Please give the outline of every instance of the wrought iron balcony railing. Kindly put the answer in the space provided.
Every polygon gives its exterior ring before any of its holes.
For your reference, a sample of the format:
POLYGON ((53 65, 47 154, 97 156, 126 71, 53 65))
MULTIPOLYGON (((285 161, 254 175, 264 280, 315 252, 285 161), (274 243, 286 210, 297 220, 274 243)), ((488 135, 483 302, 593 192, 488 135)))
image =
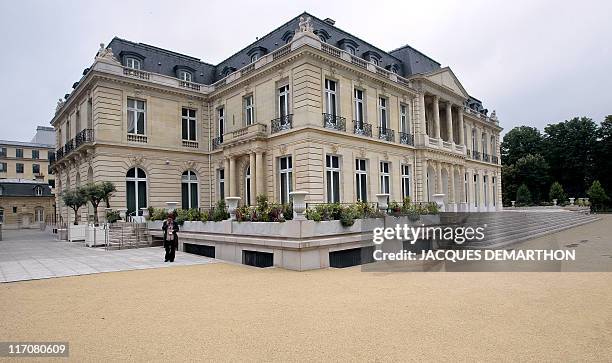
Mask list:
POLYGON ((215 150, 220 148, 223 143, 223 135, 213 138, 212 143, 212 150, 215 150))
POLYGON ((476 160, 480 160, 481 159, 481 155, 480 152, 476 151, 472 151, 472 159, 476 160))
POLYGON ((492 159, 491 162, 495 164, 499 164, 499 160, 498 156, 494 155, 493 155, 491 159, 492 159))
POLYGON ((372 137, 372 125, 368 123, 366 123, 362 121, 357 121, 355 120, 353 121, 354 127, 353 126, 354 134, 358 135, 369 136, 367 137, 372 137))
POLYGON ((325 128, 332 129, 340 131, 346 131, 346 121, 344 117, 339 117, 341 116, 331 114, 323 113, 323 127, 325 128))
POLYGON ((387 141, 394 142, 395 138, 394 130, 390 129, 386 127, 378 127, 378 135, 379 139, 387 141))
POLYGON ((482 160, 486 162, 489 162, 490 161, 490 157, 489 154, 485 153, 483 153, 482 156, 482 160))
POLYGON ((399 143, 402 144, 414 146, 414 135, 410 134, 411 133, 399 132, 399 143))
POLYGON ((75 140, 75 148, 77 148, 81 145, 86 143, 90 143, 94 141, 94 130, 92 129, 84 129, 77 134, 74 140, 75 140))
POLYGON ((292 128, 292 114, 288 114, 288 115, 271 120, 271 133, 276 133, 282 131, 287 130, 292 128))
POLYGON ((65 155, 66 155, 72 151, 74 150, 74 139, 69 140, 71 141, 66 142, 66 143, 64 146, 64 151, 65 155))

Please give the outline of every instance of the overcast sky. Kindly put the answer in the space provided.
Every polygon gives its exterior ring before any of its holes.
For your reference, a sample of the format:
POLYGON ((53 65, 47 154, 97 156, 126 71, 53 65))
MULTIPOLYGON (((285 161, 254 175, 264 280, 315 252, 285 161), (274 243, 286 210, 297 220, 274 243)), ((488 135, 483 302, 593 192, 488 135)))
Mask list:
POLYGON ((71 90, 72 84, 80 78, 83 69, 90 66, 101 42, 107 43, 115 36, 164 48, 193 56, 215 64, 302 12, 307 11, 322 19, 329 17, 336 20, 336 26, 388 51, 407 43, 446 66, 450 66, 469 93, 482 101, 490 111, 495 109, 506 131, 517 125, 531 125, 542 129, 546 124, 584 115, 600 122, 606 114, 612 114, 612 1, 424 1, 281 1, 110 1, 21 1, 0 1, 0 80, 0 139, 29 141, 38 125, 48 125, 58 99, 71 90))

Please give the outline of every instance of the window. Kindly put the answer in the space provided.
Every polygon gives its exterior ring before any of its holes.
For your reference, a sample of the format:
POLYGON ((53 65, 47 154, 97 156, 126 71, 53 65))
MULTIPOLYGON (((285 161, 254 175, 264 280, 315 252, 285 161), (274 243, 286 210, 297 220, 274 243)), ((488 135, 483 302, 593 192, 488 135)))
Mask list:
POLYGON ((250 59, 251 61, 251 63, 257 61, 259 58, 259 53, 256 53, 252 55, 250 59))
POLYGON ((24 173, 24 164, 22 163, 16 163, 16 173, 24 173))
POLYGON ((43 192, 43 191, 42 187, 38 186, 37 185, 34 189, 34 192, 36 196, 42 196, 43 192))
POLYGON ((464 202, 467 203, 469 202, 468 196, 469 198, 469 192, 468 187, 469 189, 468 182, 468 175, 466 172, 464 175, 464 202))
POLYGON ((292 176, 293 172, 292 167, 292 157, 290 156, 280 157, 279 162, 280 186, 280 203, 289 203, 289 194, 292 190, 292 176))
POLYGON ((224 169, 218 169, 217 175, 218 183, 218 194, 219 200, 224 200, 225 198, 225 176, 224 169))
POLYGON ((340 198, 339 194, 340 190, 340 169, 339 156, 331 155, 326 155, 326 176, 327 184, 326 188, 327 194, 327 203, 340 203, 340 198))
POLYGON ((492 189, 493 187, 492 202, 493 206, 496 206, 497 195, 497 191, 496 178, 494 175, 492 178, 492 189))
POLYGON ((286 85, 279 88, 278 93, 279 117, 283 118, 289 114, 289 87, 290 86, 286 85))
POLYGON ((15 154, 16 158, 23 158, 23 149, 19 148, 18 148, 16 149, 15 150, 15 154))
POLYGON ((182 173, 181 184, 182 208, 184 209, 199 208, 198 187, 198 179, 196 173, 189 170, 182 173))
POLYGON ((389 194, 390 192, 390 163, 385 161, 381 161, 379 165, 380 165, 380 193, 385 194, 389 194))
MULTIPOLYGON (((0 223, 4 223, 4 209, 2 208, 0 208, 0 223)), ((1 194, 1 187, 0 189, 0 196, 1 194)))
POLYGON ((183 81, 188 82, 192 82, 192 75, 190 72, 183 70, 179 70, 178 74, 178 78, 183 81))
POLYGON ((409 134, 410 133, 411 133, 408 115, 408 106, 404 104, 400 104, 400 126, 401 132, 409 134))
POLYGON ((7 155, 7 149, 6 147, 2 147, 1 149, 0 147, 0 157, 6 157, 7 155))
POLYGON ((137 59, 132 57, 128 57, 127 59, 126 57, 126 67, 137 70, 141 70, 141 61, 137 59))
POLYGON ((196 134, 197 136, 196 127, 197 123, 196 122, 196 110, 186 108, 182 108, 182 140, 196 141, 197 139, 196 134))
POLYGON ((40 165, 38 164, 32 164, 32 173, 35 174, 40 174, 40 165))
POLYGON ((44 209, 41 207, 36 207, 35 210, 35 222, 43 222, 44 220, 44 209))
POLYGON ((480 195, 479 191, 478 174, 475 174, 473 178, 474 190, 474 206, 477 207, 479 203, 479 199, 480 195))
POLYGON ((1 162, 0 165, 0 172, 7 172, 7 163, 3 162, 1 162))
POLYGON ((223 143, 223 136, 225 128, 224 115, 224 108, 222 107, 217 110, 218 118, 217 136, 219 137, 219 141, 223 143))
POLYGON ((336 95, 337 87, 337 82, 332 80, 326 79, 325 82, 325 103, 326 107, 325 109, 327 114, 334 115, 334 117, 337 113, 337 93, 336 95))
POLYGON ((487 175, 483 175, 483 179, 484 199, 484 205, 487 206, 488 206, 488 184, 488 177, 487 175))
POLYGON ((348 44, 345 48, 347 52, 351 55, 355 56, 356 55, 356 51, 355 48, 349 45, 348 44))
POLYGON ((15 215, 18 211, 18 208, 15 206, 14 207, 13 205, 12 210, 15 215))
POLYGON ((402 199, 404 199, 410 197, 410 165, 402 165, 401 168, 402 195, 402 199))
POLYGON ((140 168, 136 167, 128 170, 126 177, 126 202, 129 215, 142 215, 142 211, 141 208, 147 208, 147 177, 145 171, 140 168))
POLYGON ((32 150, 32 159, 39 159, 40 155, 39 157, 40 153, 39 155, 39 150, 32 150))
POLYGON ((3 188, 4 187, 0 186, 0 196, 3 195, 3 188))
POLYGON ((481 141, 482 155, 487 154, 487 147, 486 134, 482 132, 481 141))
POLYGON ((364 118, 364 91, 359 89, 355 89, 354 91, 355 113, 355 120, 357 125, 359 125, 359 128, 363 128, 364 118))
POLYGON ((253 96, 251 95, 244 97, 244 109, 245 125, 248 126, 248 125, 252 125, 254 121, 254 115, 253 96))
POLYGON ((365 159, 356 159, 355 163, 356 177, 356 196, 358 201, 367 202, 367 163, 365 159))
POLYGON ((379 65, 379 61, 376 57, 372 56, 370 56, 370 62, 375 65, 377 66, 379 65))
POLYGON ((244 183, 245 188, 244 192, 245 198, 245 205, 250 205, 251 199, 251 179, 250 166, 247 166, 245 172, 245 185, 244 183))
POLYGON ((496 141, 496 139, 494 135, 491 135, 490 140, 490 146, 491 154, 494 156, 496 156, 497 152, 496 141))
POLYGON ((55 188, 55 180, 53 179, 49 179, 48 181, 48 185, 52 188, 55 188))
POLYGON ((388 102, 386 98, 380 96, 379 101, 379 125, 381 129, 381 131, 385 131, 388 127, 388 123, 387 104, 388 102))
POLYGON ((477 151, 477 144, 476 133, 476 129, 474 128, 472 128, 472 151, 477 151))
POLYGON ((128 98, 127 103, 128 107, 127 111, 128 115, 128 133, 131 134, 146 135, 146 106, 145 101, 128 98))

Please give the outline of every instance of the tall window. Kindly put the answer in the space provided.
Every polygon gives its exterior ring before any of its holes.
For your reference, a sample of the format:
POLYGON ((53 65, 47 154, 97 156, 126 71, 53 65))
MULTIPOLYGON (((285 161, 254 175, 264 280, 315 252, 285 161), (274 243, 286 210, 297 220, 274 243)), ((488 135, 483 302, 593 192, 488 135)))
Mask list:
POLYGON ((225 124, 224 109, 222 106, 220 109, 219 107, 217 111, 218 115, 218 120, 217 135, 219 138, 220 142, 223 142, 223 137, 225 130, 225 124))
POLYGON ((0 165, 0 172, 5 172, 9 171, 7 169, 7 163, 5 162, 1 162, 0 165))
POLYGON ((483 175, 483 184, 484 194, 484 205, 487 206, 488 206, 489 199, 488 190, 488 177, 487 175, 483 175))
POLYGON ((358 201, 367 202, 367 163, 365 159, 355 159, 356 187, 356 196, 358 201))
POLYGON ((145 171, 142 169, 137 167, 129 169, 126 175, 126 201, 128 213, 132 215, 142 215, 142 211, 141 208, 147 208, 147 177, 145 171))
POLYGON ((16 149, 15 150, 15 154, 16 158, 23 158, 23 149, 19 148, 18 148, 16 149))
POLYGON ((145 101, 128 98, 127 103, 128 107, 127 111, 128 115, 128 133, 131 134, 146 135, 146 106, 145 101))
POLYGON ((6 157, 7 155, 7 149, 6 147, 2 147, 1 149, 0 147, 0 157, 6 157))
POLYGON ((245 125, 249 125, 253 124, 254 120, 254 115, 253 96, 251 95, 244 97, 244 113, 245 125))
POLYGON ((496 156, 497 152, 496 141, 496 139, 494 135, 491 135, 490 140, 490 146, 491 154, 494 156, 496 156))
POLYGON ((337 112, 337 85, 336 81, 325 79, 325 97, 326 113, 336 116, 337 112))
POLYGON ((35 222, 43 222, 44 220, 44 209, 41 207, 36 207, 35 210, 35 222))
POLYGON ((474 206, 477 207, 479 203, 480 195, 478 178, 479 178, 478 174, 474 174, 473 180, 474 192, 474 206))
POLYGON ((284 86, 279 88, 278 91, 278 96, 279 116, 280 118, 287 116, 289 113, 289 87, 290 86, 286 85, 284 86))
POLYGON ((198 182, 197 175, 192 170, 188 170, 183 173, 181 179, 182 208, 184 209, 199 208, 198 187, 198 182))
POLYGON ((250 166, 247 166, 245 172, 245 185, 244 183, 245 188, 244 192, 245 198, 245 205, 250 205, 251 199, 251 177, 250 166))
POLYGON ((410 183, 410 165, 402 165, 401 168, 401 177, 402 195, 402 199, 404 199, 410 197, 410 190, 411 192, 410 183))
POLYGON ((182 70, 181 69, 178 73, 179 77, 178 78, 183 81, 190 82, 192 82, 192 75, 190 72, 182 70))
POLYGON ((32 159, 39 159, 40 157, 39 150, 32 150, 32 159))
POLYGON ((327 203, 340 203, 340 198, 339 194, 340 192, 340 169, 339 156, 331 155, 326 155, 326 164, 327 194, 327 203))
POLYGON ((484 133, 482 133, 481 138, 481 143, 482 153, 483 155, 487 153, 487 145, 486 134, 484 133))
POLYGON ((217 173, 218 177, 218 194, 219 200, 224 200, 225 198, 225 176, 224 169, 219 169, 217 173))
POLYGON ((196 118, 196 110, 186 108, 182 108, 182 140, 197 141, 196 133, 197 135, 196 126, 197 125, 196 118))
POLYGON ((404 104, 400 104, 400 128, 401 132, 406 133, 411 133, 410 131, 410 127, 408 115, 408 106, 404 104))
POLYGON ((468 174, 466 173, 464 173, 464 202, 467 203, 469 202, 469 197, 468 174))
POLYGON ((477 151, 477 146, 476 129, 474 128, 472 128, 472 151, 477 151))
POLYGON ((292 176, 293 172, 292 167, 292 156, 287 156, 279 158, 279 163, 280 195, 280 203, 289 203, 289 194, 292 190, 292 176))
POLYGON ((387 120, 388 118, 387 109, 387 104, 388 102, 386 98, 380 96, 379 101, 379 126, 382 128, 380 129, 384 131, 388 128, 388 124, 387 120))
MULTIPOLYGON (((0 207, 0 223, 4 223, 4 209, 0 207)), ((1 187, 0 190, 1 191, 1 187)), ((1 192, 0 193, 1 196, 1 192)))
POLYGON ((36 196, 42 196, 43 192, 43 191, 42 187, 38 186, 37 185, 34 189, 34 192, 36 196))
POLYGON ((22 174, 23 172, 24 174, 24 164, 22 163, 16 163, 16 173, 22 174))
POLYGON ((389 162, 383 161, 381 161, 380 164, 380 192, 384 194, 389 194, 390 192, 390 166, 389 162))
POLYGON ((363 128, 363 124, 365 116, 364 109, 364 91, 359 89, 355 89, 354 92, 355 114, 355 120, 357 124, 361 128, 363 128))
POLYGON ((126 67, 137 70, 140 70, 141 68, 141 63, 139 59, 133 58, 129 57, 131 58, 126 58, 126 67))
POLYGON ((496 183, 497 181, 495 176, 493 176, 492 179, 492 190, 493 188, 492 197, 492 202, 493 206, 496 206, 497 196, 497 185, 496 183))
POLYGON ((38 164, 32 164, 32 173, 35 174, 40 174, 40 165, 38 164))

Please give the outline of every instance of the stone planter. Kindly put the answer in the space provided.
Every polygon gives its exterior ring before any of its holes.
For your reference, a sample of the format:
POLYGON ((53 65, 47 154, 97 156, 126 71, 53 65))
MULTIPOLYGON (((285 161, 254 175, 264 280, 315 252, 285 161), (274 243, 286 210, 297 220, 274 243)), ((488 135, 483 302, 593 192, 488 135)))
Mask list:
POLYGON ((438 207, 441 212, 445 211, 445 207, 444 200, 445 194, 433 194, 432 196, 433 200, 438 206, 438 207))
POLYGON ((68 241, 72 242, 77 241, 85 241, 86 237, 86 232, 87 226, 85 225, 69 225, 68 228, 68 241))
POLYGON ((511 206, 514 208, 516 205, 516 201, 511 201, 511 206))
POLYGON ((239 197, 227 197, 225 198, 228 208, 228 212, 230 215, 230 220, 232 220, 232 221, 236 220, 236 216, 235 215, 238 204, 241 198, 239 197))
POLYGON ((569 198, 570 204, 570 205, 574 205, 575 198, 569 198))
POLYGON ((126 220, 127 208, 121 208, 119 209, 118 209, 120 216, 121 220, 125 221, 126 220))
POLYGON ((146 220, 150 219, 149 218, 149 209, 147 208, 141 208, 142 213, 142 217, 146 220))
POLYGON ((293 220, 305 220, 304 212, 306 209, 305 197, 310 193, 306 191, 296 191, 288 193, 292 197, 293 205, 293 220))
POLYGON ((178 205, 178 202, 166 202, 166 209, 168 213, 175 211, 178 205))
POLYGON ((557 199, 553 199, 553 205, 556 206, 557 206, 558 199, 557 201, 557 199))
POLYGON ((386 211, 388 208, 388 202, 389 194, 385 193, 380 193, 382 194, 376 194, 377 201, 378 205, 378 209, 381 211, 386 211))

